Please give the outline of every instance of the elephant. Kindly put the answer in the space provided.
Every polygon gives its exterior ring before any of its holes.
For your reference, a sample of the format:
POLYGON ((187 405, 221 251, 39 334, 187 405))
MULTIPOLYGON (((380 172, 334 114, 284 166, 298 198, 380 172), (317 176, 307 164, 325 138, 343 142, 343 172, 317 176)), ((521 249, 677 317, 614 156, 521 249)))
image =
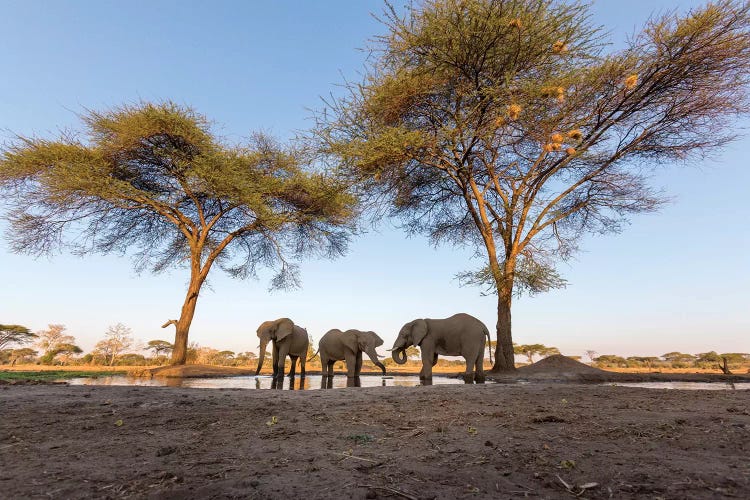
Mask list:
POLYGON ((464 383, 484 383, 485 379, 483 369, 484 346, 485 336, 489 342, 489 330, 481 321, 471 315, 460 313, 444 319, 416 319, 404 325, 401 329, 395 341, 391 350, 394 361, 399 364, 405 364, 407 357, 405 351, 407 347, 414 345, 420 347, 422 362, 422 368, 420 372, 420 379, 429 380, 432 376, 432 367, 437 363, 438 355, 461 356, 466 359, 466 371, 464 375, 464 383))
POLYGON ((359 377, 362 366, 363 352, 367 354, 371 361, 381 369, 384 376, 386 372, 386 368, 378 359, 376 348, 385 342, 375 333, 371 331, 361 331, 352 329, 345 331, 337 329, 331 329, 319 340, 319 351, 324 378, 333 376, 333 366, 336 361, 345 360, 347 367, 347 378, 359 377))
POLYGON ((270 340, 273 344, 272 351, 274 380, 281 380, 284 375, 285 360, 288 354, 291 360, 290 376, 294 377, 297 361, 300 357, 300 376, 305 378, 305 365, 309 342, 308 334, 305 329, 295 324, 288 318, 281 318, 276 320, 263 322, 257 329, 257 334, 260 339, 260 353, 257 368, 255 375, 259 374, 264 361, 267 345, 270 340))

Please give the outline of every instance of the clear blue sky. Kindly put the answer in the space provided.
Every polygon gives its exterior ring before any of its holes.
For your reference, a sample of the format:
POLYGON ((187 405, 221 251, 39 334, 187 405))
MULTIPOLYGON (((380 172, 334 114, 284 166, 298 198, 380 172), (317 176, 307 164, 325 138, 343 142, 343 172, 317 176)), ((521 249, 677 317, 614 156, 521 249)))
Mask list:
MULTIPOLYGON (((310 108, 320 107, 319 97, 335 91, 343 77, 357 78, 366 54, 358 49, 383 28, 369 15, 382 9, 380 0, 187 2, 183 1, 0 1, 0 137, 7 140, 12 133, 50 135, 62 128, 78 128, 75 112, 142 100, 171 100, 190 105, 217 122, 218 132, 235 141, 260 128, 283 138, 309 126, 310 108)), ((587 238, 576 260, 560 268, 570 284, 567 289, 516 301, 513 312, 515 342, 557 345, 565 354, 580 355, 588 348, 603 353, 657 355, 670 351, 750 351, 748 300, 750 237, 750 170, 746 158, 750 139, 743 137, 708 164, 665 167, 654 176, 654 185, 663 186, 675 199, 658 214, 636 217, 622 234, 587 238)), ((303 290, 267 293, 268 275, 257 281, 235 281, 216 272, 201 296, 190 338, 201 345, 237 351, 257 349, 256 327, 261 321, 288 315, 317 339, 330 328, 355 328, 376 330, 389 347, 402 324, 418 317, 442 317, 463 311, 480 317, 493 331, 495 301, 473 288, 460 288, 453 275, 475 265, 468 253, 445 247, 434 249, 422 238, 408 238, 386 223, 353 244, 347 257, 334 261, 303 262, 303 290)), ((0 241, 0 323, 19 323, 38 331, 49 323, 64 323, 84 350, 90 350, 111 323, 124 322, 142 341, 172 337, 158 326, 178 315, 187 279, 183 269, 156 276, 135 274, 127 256, 92 256, 82 259, 64 255, 38 260, 10 253, 6 240, 0 241)), ((607 26, 617 46, 655 11, 698 5, 694 1, 639 0, 624 2, 600 1, 593 6, 594 22, 607 26)))

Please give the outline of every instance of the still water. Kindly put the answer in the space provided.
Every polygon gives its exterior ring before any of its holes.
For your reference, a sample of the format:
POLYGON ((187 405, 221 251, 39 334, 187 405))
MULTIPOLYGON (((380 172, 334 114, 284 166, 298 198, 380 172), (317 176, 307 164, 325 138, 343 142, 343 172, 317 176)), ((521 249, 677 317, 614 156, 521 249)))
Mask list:
MULTIPOLYGON (((212 378, 154 378, 150 379, 139 377, 117 376, 106 376, 94 378, 74 378, 67 381, 70 385, 111 385, 134 386, 202 388, 217 389, 272 389, 272 376, 247 376, 212 378)), ((321 387, 322 379, 321 375, 310 375, 304 378, 297 377, 293 379, 284 376, 283 386, 278 389, 307 390, 326 388, 344 388, 355 381, 348 381, 347 376, 334 376, 331 384, 326 387, 321 387)), ((359 387, 394 386, 418 386, 420 382, 417 376, 400 376, 384 377, 373 375, 359 376, 359 387)), ((431 385, 464 384, 462 379, 434 376, 431 385)))
MULTIPOLYGON (((321 375, 310 375, 303 379, 284 377, 283 387, 272 387, 272 376, 248 376, 205 378, 149 378, 121 376, 106 376, 94 378, 77 378, 66 380, 70 385, 99 385, 204 388, 211 389, 268 389, 275 388, 289 390, 311 390, 325 388, 344 388, 348 386, 355 386, 354 382, 341 375, 333 377, 332 384, 321 387, 322 379, 321 375)), ((694 382, 634 382, 632 383, 609 383, 601 385, 655 389, 688 390, 750 390, 750 383, 716 383, 694 382)), ((358 380, 358 387, 401 386, 415 386, 422 385, 417 376, 389 376, 385 378, 377 375, 363 375, 358 380)), ((463 384, 463 379, 435 376, 432 381, 432 385, 444 385, 463 384)), ((519 381, 518 384, 527 385, 529 381, 519 381)))
POLYGON ((611 386, 615 386, 632 387, 654 389, 689 390, 750 390, 750 383, 733 383, 715 382, 711 383, 703 382, 636 382, 632 383, 617 383, 605 384, 611 386))

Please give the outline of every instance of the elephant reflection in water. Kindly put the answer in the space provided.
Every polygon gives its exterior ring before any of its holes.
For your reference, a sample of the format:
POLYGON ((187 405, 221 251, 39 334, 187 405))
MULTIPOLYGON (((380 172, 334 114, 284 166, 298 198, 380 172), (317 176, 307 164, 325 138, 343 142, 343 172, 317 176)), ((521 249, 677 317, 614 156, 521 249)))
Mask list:
POLYGON ((309 380, 304 377, 297 379, 292 375, 289 379, 289 385, 288 390, 305 390, 309 389, 309 380))
MULTIPOLYGON (((321 376, 321 389, 333 389, 333 376, 321 376)), ((361 387, 361 377, 357 376, 355 377, 347 377, 346 387, 361 387)), ((386 386, 386 381, 382 379, 382 386, 386 386)))
MULTIPOLYGON (((290 390, 302 390, 309 389, 309 380, 303 376, 298 378, 291 374, 288 378, 289 384, 287 388, 290 390)), ((280 390, 284 389, 284 378, 274 377, 271 381, 270 389, 276 389, 280 390)), ((260 383, 258 379, 256 379, 256 388, 260 388, 260 383)))

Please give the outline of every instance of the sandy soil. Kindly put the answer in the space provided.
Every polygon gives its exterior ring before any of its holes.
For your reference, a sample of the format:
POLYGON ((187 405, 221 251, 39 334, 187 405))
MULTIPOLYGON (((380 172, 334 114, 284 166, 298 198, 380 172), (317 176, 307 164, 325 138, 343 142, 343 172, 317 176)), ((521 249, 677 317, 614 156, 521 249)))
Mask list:
MULTIPOLYGON (((750 498, 750 391, 670 391, 552 382, 544 379, 527 385, 509 384, 334 389, 327 391, 273 391, 46 385, 0 385, 0 497, 7 498, 441 498, 712 498, 727 497, 750 498)), ((550 366, 536 372, 537 377, 554 372, 550 366)), ((519 376, 534 379, 532 370, 519 376)))

